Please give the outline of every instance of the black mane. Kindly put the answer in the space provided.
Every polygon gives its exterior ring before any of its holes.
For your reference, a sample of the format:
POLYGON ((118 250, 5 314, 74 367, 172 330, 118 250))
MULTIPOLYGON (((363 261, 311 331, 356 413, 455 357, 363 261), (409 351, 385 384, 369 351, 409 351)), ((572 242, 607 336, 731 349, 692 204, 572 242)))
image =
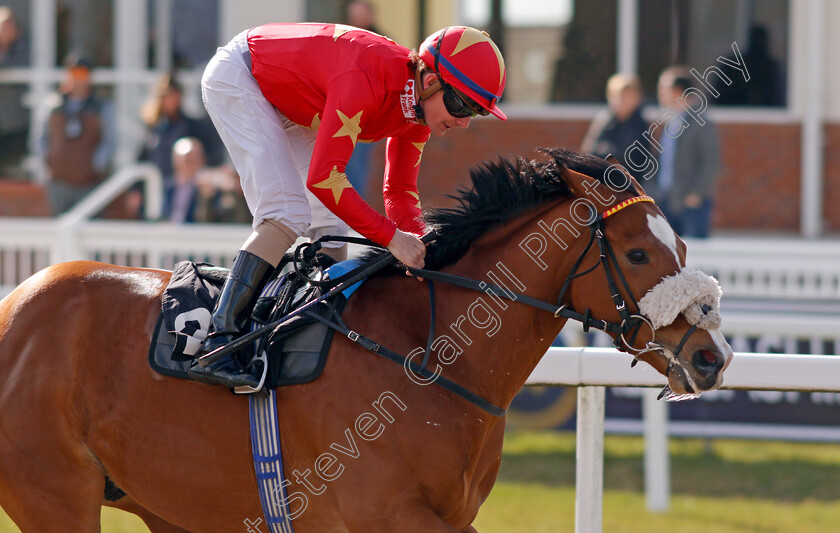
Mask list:
MULTIPOLYGON (((603 182, 605 173, 611 164, 603 159, 558 148, 554 149, 539 149, 551 157, 548 161, 526 160, 520 157, 513 160, 500 158, 498 162, 485 162, 480 166, 471 170, 471 188, 459 188, 457 195, 449 195, 459 204, 451 208, 438 208, 427 211, 424 216, 427 227, 435 229, 439 237, 427 247, 426 268, 436 270, 459 260, 467 251, 472 243, 483 234, 516 218, 524 212, 550 202, 570 197, 571 193, 560 173, 560 168, 567 168, 603 182)), ((382 251, 368 253, 366 257, 371 258, 380 255, 382 251)))

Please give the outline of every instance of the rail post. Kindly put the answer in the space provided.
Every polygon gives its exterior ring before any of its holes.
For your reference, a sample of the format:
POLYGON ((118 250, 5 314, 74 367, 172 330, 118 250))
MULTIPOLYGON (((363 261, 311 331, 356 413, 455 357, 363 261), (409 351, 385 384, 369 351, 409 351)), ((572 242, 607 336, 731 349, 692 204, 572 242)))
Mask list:
POLYGON ((602 529, 603 465, 604 433, 604 414, 605 388, 601 386, 583 386, 578 388, 577 395, 576 476, 575 533, 600 533, 602 529))

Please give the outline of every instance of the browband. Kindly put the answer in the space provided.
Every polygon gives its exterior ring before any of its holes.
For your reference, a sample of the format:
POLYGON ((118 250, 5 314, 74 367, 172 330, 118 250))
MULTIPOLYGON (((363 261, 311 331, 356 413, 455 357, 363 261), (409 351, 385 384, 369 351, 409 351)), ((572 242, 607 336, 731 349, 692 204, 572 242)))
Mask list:
POLYGON ((631 198, 612 207, 606 211, 602 213, 600 218, 603 220, 621 210, 631 205, 642 202, 656 203, 652 197, 646 195, 644 196, 639 196, 631 198))

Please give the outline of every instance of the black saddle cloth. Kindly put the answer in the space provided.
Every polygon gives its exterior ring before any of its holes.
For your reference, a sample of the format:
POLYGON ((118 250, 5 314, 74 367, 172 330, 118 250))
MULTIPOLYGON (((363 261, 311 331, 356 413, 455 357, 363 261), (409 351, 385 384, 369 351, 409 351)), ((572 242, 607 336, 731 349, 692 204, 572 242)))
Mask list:
MULTIPOLYGON (((228 271, 208 264, 185 261, 175 265, 170 282, 163 295, 161 312, 156 325, 148 355, 150 367, 160 374, 178 378, 188 378, 187 372, 200 352, 202 343, 208 332, 213 309, 228 271)), ((269 366, 264 387, 273 388, 283 385, 306 383, 319 377, 325 365, 334 330, 315 318, 315 314, 330 319, 340 315, 347 299, 340 293, 327 302, 322 302, 285 323, 269 331, 247 349, 239 350, 240 363, 247 364, 258 354, 264 354, 269 366)), ((320 296, 321 289, 310 285, 293 271, 282 275, 279 270, 266 285, 252 313, 251 320, 258 326, 275 321, 294 309, 320 296)))

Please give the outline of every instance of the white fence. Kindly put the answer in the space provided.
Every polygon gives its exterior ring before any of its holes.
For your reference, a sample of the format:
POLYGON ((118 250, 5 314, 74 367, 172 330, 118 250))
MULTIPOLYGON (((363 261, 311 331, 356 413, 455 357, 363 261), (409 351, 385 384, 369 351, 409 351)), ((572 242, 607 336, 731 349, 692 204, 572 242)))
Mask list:
POLYGON ((720 281, 727 297, 750 298, 804 299, 822 301, 840 301, 840 240, 777 238, 751 236, 746 238, 687 239, 687 265, 699 268, 720 281))
MULTIPOLYGON (((529 378, 527 385, 578 386, 576 490, 576 533, 599 533, 602 529, 604 406, 604 386, 663 387, 666 379, 645 364, 629 369, 627 355, 613 349, 573 348, 553 348, 548 351, 529 378)), ((840 356, 736 353, 724 376, 724 389, 824 392, 840 392, 840 356)), ((655 511, 667 510, 669 495, 669 475, 667 437, 667 405, 656 401, 657 389, 648 389, 644 397, 645 437, 645 490, 648 508, 655 511)))
POLYGON ((200 224, 182 225, 167 223, 104 221, 84 221, 72 226, 62 226, 60 220, 36 218, 0 218, 0 295, 6 294, 29 276, 48 265, 67 260, 86 259, 130 266, 171 269, 177 261, 191 259, 229 267, 237 251, 250 233, 250 227, 245 225, 200 224))
MULTIPOLYGON (((723 332, 731 339, 735 351, 771 351, 825 353, 838 353, 840 341, 840 240, 767 239, 744 237, 688 241, 688 264, 718 277, 724 290, 723 311, 723 332), (759 346, 749 346, 747 338, 764 337, 759 346), (833 344, 836 348, 824 349, 825 342, 833 344), (812 346, 801 347, 803 339, 812 346)), ((77 213, 57 219, 21 218, 0 218, 0 298, 29 276, 52 263, 75 259, 88 259, 131 266, 171 269, 178 260, 190 259, 228 267, 251 229, 245 225, 200 224, 180 225, 165 223, 86 220, 77 213)), ((99 204, 91 201, 84 209, 94 213, 99 204)))

